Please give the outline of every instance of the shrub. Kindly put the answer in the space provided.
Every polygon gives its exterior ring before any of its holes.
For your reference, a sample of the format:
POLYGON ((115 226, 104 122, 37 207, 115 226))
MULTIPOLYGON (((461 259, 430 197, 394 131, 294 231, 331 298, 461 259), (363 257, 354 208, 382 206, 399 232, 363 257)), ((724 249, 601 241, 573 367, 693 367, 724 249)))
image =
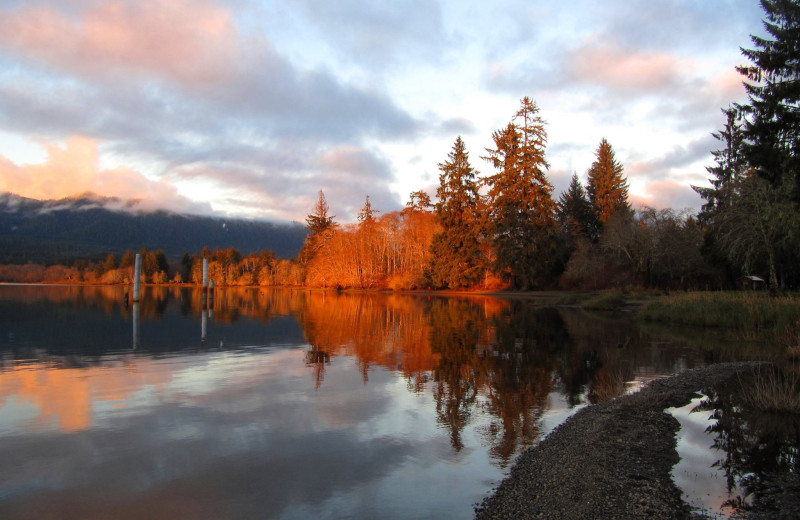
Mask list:
POLYGON ((774 365, 761 365, 754 371, 752 379, 742 383, 742 390, 744 398, 754 408, 768 412, 781 413, 800 413, 800 373, 793 371, 785 371, 774 365))

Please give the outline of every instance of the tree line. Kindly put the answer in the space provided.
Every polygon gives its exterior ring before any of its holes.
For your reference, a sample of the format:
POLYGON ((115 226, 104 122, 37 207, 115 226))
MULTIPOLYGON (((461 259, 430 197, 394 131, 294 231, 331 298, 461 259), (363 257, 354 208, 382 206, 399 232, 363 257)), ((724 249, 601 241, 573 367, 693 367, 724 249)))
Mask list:
POLYGON ((796 287, 800 276, 800 145, 800 63, 795 52, 800 45, 800 4, 787 0, 762 0, 767 38, 752 36, 753 49, 741 49, 750 64, 736 68, 743 75, 748 101, 723 110, 727 124, 715 135, 722 147, 711 154, 716 164, 708 168, 711 187, 693 187, 705 201, 698 215, 667 209, 631 208, 624 170, 607 139, 600 140, 584 186, 576 173, 568 189, 556 201, 547 174, 547 132, 537 104, 526 96, 508 124, 492 134, 493 145, 483 157, 493 170, 482 177, 472 165, 463 140, 458 136, 440 171, 435 204, 422 192, 414 192, 406 210, 377 218, 367 199, 357 225, 338 226, 328 214, 323 192, 307 220, 309 234, 298 262, 309 286, 434 288, 535 289, 554 287, 593 288, 635 286, 674 288, 729 288, 743 275, 761 275, 773 291, 796 287))

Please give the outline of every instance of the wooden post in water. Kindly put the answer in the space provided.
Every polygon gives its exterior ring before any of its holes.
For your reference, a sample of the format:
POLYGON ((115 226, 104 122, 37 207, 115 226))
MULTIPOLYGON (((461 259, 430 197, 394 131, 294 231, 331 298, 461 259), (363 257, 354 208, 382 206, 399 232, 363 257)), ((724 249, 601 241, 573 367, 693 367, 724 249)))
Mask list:
POLYGON ((142 261, 141 254, 136 253, 135 258, 134 276, 133 301, 137 303, 140 299, 141 268, 141 263, 142 261))

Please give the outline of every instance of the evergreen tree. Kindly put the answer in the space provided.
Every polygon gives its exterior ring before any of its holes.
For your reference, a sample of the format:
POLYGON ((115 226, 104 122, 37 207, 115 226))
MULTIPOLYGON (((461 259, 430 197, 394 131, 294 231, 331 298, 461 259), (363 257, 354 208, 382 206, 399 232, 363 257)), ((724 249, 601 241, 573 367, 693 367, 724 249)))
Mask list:
POLYGON ((727 117, 725 128, 714 136, 726 145, 714 154, 716 165, 707 169, 712 176, 710 188, 695 188, 706 201, 699 216, 707 231, 706 237, 733 267, 745 274, 766 274, 772 291, 797 282, 798 267, 797 252, 800 248, 800 219, 797 212, 800 199, 800 176, 798 153, 800 145, 800 2, 789 0, 762 0, 761 5, 767 15, 763 25, 772 39, 750 36, 755 48, 741 51, 753 64, 737 68, 747 79, 745 85, 749 102, 724 111, 727 117))
POLYGON ((431 277, 434 284, 441 287, 446 286, 453 288, 470 286, 476 283, 480 275, 479 225, 477 172, 472 168, 463 140, 459 136, 455 142, 446 162, 438 164, 440 184, 437 191, 436 213, 443 228, 442 232, 434 236, 432 246, 433 260, 431 270, 431 277))
POLYGON ((311 213, 306 218, 308 234, 300 251, 298 257, 301 263, 306 264, 316 255, 329 231, 335 229, 334 216, 328 216, 329 207, 322 190, 320 189, 318 199, 313 208, 311 213))
POLYGON ((307 225, 306 227, 310 235, 317 235, 325 231, 333 226, 335 216, 328 216, 329 207, 322 190, 320 189, 318 199, 313 208, 312 213, 308 215, 306 219, 307 225))
POLYGON ((751 61, 753 65, 738 67, 739 72, 749 78, 745 85, 750 102, 739 107, 747 116, 745 124, 745 156, 758 175, 777 185, 788 177, 792 177, 795 185, 794 193, 795 201, 800 203, 800 157, 800 66, 800 3, 795 0, 760 0, 766 15, 764 26, 772 40, 750 35, 755 49, 742 49, 742 54, 751 61))
POLYGON ((592 164, 588 173, 588 190, 589 200, 592 206, 595 218, 600 225, 605 224, 614 213, 622 209, 629 209, 628 198, 628 188, 627 181, 623 175, 623 166, 616 161, 613 149, 604 137, 596 151, 596 159, 592 164))
POLYGON ((545 282, 550 267, 555 246, 555 215, 556 205, 551 196, 552 186, 546 178, 546 170, 549 166, 545 159, 547 135, 537 105, 527 97, 522 100, 520 109, 507 127, 493 134, 495 149, 486 149, 489 154, 486 158, 499 171, 488 179, 488 217, 490 236, 496 251, 496 266, 500 272, 510 275, 512 285, 517 288, 532 288, 545 282))
POLYGON ((796 252, 800 247, 800 219, 797 214, 797 207, 791 200, 791 194, 795 189, 795 178, 791 176, 774 183, 760 177, 747 161, 746 152, 748 146, 740 117, 736 110, 728 109, 723 111, 726 115, 726 124, 722 131, 713 135, 724 144, 723 148, 712 153, 715 159, 716 165, 707 169, 712 176, 710 180, 712 187, 693 187, 706 201, 698 217, 706 229, 706 241, 713 255, 719 255, 736 271, 743 274, 760 274, 766 276, 773 291, 794 282, 798 265, 796 252))
POLYGON ((698 216, 701 223, 713 227, 717 216, 720 212, 725 211, 735 202, 736 188, 748 167, 743 154, 743 137, 741 114, 734 108, 722 109, 726 117, 726 122, 723 130, 712 134, 715 139, 724 143, 724 148, 711 152, 717 165, 705 168, 713 176, 709 181, 713 187, 691 186, 705 201, 698 216))
POLYGON ((365 203, 359 213, 358 218, 357 216, 359 222, 362 227, 370 225, 375 222, 375 215, 380 212, 372 208, 369 198, 368 194, 365 199, 365 203))
POLYGON ((562 193, 557 204, 557 217, 563 232, 571 242, 580 237, 596 240, 596 231, 593 226, 594 220, 591 206, 587 197, 586 192, 576 173, 575 173, 567 190, 562 193))

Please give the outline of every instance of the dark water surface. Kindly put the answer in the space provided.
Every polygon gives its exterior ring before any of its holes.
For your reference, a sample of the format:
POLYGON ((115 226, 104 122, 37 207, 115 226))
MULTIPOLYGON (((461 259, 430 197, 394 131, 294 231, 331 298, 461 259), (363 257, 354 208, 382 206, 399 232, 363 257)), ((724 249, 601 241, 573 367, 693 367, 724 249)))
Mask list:
POLYGON ((520 453, 585 404, 611 399, 649 379, 704 364, 694 350, 640 329, 629 316, 603 317, 576 310, 545 307, 535 301, 384 294, 356 295, 264 289, 218 290, 211 309, 205 310, 200 290, 147 287, 140 305, 128 304, 124 287, 0 286, 0 518, 194 518, 471 518, 473 506, 491 491, 520 453))

